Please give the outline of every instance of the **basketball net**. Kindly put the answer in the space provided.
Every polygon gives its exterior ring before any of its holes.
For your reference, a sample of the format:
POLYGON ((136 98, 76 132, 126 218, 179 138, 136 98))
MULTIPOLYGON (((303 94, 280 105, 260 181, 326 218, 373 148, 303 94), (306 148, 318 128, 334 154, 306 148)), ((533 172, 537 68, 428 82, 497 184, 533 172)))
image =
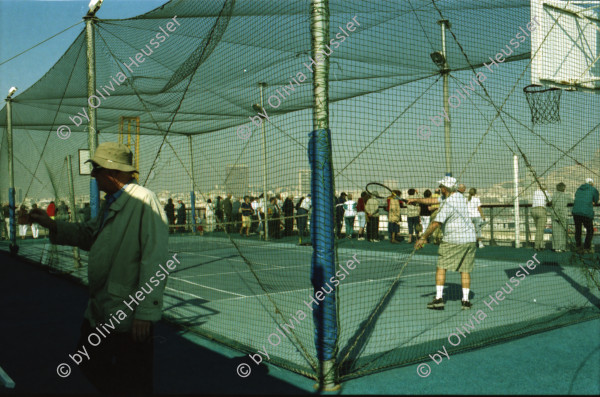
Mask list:
POLYGON ((531 113, 532 124, 547 124, 560 122, 560 101, 562 90, 558 88, 546 88, 540 85, 532 84, 523 88, 531 113))

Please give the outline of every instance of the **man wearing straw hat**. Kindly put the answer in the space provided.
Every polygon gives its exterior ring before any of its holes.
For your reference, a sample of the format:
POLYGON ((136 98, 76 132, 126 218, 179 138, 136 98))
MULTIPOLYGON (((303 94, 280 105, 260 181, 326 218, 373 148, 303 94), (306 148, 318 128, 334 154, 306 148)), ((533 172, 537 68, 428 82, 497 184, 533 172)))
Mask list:
MULTIPOLYGON (((445 282, 447 270, 460 272, 463 295, 461 306, 463 310, 473 307, 469 300, 470 284, 470 274, 473 269, 476 246, 476 235, 474 226, 470 218, 466 198, 457 191, 456 179, 446 175, 439 183, 439 187, 444 198, 441 202, 439 213, 415 244, 415 249, 419 249, 424 246, 429 236, 439 227, 443 227, 444 236, 439 248, 436 275, 436 296, 433 301, 427 304, 427 309, 444 310, 443 290, 445 282)), ((419 199, 408 199, 409 203, 414 202, 425 204, 435 204, 437 199, 433 198, 423 198, 419 199)))
POLYGON ((50 239, 53 244, 70 245, 89 251, 88 270, 90 297, 81 329, 81 335, 77 350, 88 354, 79 356, 79 362, 71 357, 93 384, 104 394, 148 395, 152 393, 153 375, 153 322, 160 320, 166 280, 160 281, 152 276, 160 274, 159 264, 164 263, 168 256, 168 222, 159 200, 153 192, 137 184, 133 174, 137 171, 133 164, 132 152, 125 145, 112 142, 107 142, 99 145, 92 159, 92 176, 97 180, 99 190, 106 192, 105 201, 96 217, 85 223, 73 223, 52 220, 43 210, 31 211, 31 219, 50 230, 50 239), (99 330, 108 335, 98 343, 92 345, 92 333, 98 334, 99 330), (152 277, 155 282, 147 283, 152 277), (135 295, 137 300, 129 299, 135 295))

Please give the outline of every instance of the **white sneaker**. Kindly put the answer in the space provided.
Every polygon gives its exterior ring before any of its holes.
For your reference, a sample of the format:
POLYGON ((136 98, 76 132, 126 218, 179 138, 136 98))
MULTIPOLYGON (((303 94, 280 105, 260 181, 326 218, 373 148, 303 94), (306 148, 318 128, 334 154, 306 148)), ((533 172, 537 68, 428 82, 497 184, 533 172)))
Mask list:
POLYGON ((479 244, 479 248, 484 248, 485 246, 484 245, 480 240, 479 244))
POLYGON ((380 242, 380 240, 374 239, 375 240, 370 240, 373 242, 380 242))
POLYGON ((366 239, 362 237, 360 237, 356 240, 360 241, 364 241, 366 239))

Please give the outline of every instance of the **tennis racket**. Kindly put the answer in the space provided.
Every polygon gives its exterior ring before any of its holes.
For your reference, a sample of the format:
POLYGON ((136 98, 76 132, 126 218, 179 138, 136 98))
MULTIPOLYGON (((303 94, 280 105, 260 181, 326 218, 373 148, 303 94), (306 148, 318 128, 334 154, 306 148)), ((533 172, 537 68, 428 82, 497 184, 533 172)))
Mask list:
MULTIPOLYGON (((375 190, 378 186, 386 190, 389 194, 390 195, 395 196, 395 195, 391 189, 385 185, 380 183, 375 182, 371 182, 366 185, 365 189, 368 194, 377 198, 386 198, 379 195, 379 191, 375 190)), ((399 200, 404 202, 406 204, 407 200, 402 198, 398 198, 399 200)))

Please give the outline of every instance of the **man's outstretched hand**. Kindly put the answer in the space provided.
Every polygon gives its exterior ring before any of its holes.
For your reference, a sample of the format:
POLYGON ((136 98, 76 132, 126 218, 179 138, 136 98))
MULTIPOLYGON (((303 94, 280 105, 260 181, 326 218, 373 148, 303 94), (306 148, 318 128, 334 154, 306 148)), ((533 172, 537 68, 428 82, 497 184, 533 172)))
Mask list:
POLYGON ((29 218, 32 223, 36 223, 54 232, 56 228, 56 222, 47 215, 46 211, 38 208, 39 209, 32 209, 29 213, 29 218))

